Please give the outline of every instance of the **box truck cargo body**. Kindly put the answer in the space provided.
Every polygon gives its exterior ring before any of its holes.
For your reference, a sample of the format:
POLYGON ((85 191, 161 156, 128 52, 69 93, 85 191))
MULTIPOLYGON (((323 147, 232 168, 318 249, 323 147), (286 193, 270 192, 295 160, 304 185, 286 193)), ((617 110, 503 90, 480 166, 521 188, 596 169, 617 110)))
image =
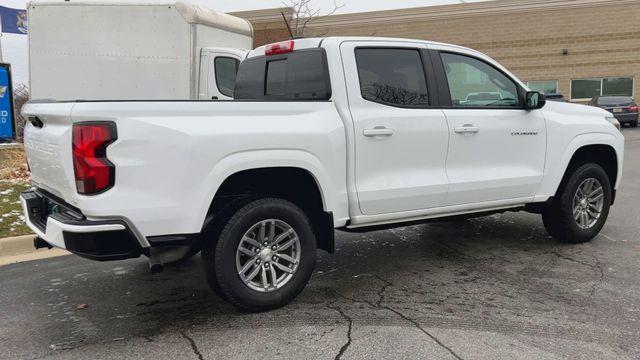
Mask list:
POLYGON ((249 21, 184 2, 69 1, 55 0, 51 1, 34 1, 28 4, 29 30, 30 80, 31 99, 76 100, 145 100, 224 99, 231 98, 237 65, 252 46, 253 31, 249 21))

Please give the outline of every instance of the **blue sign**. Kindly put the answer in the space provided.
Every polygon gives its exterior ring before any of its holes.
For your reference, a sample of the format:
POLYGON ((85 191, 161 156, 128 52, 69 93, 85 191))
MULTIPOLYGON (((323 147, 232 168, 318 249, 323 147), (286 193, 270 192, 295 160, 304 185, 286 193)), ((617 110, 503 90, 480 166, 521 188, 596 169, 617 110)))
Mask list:
POLYGON ((0 20, 2 27, 2 32, 7 33, 23 34, 27 34, 28 24, 27 18, 27 14, 26 10, 22 9, 16 9, 0 6, 0 20))
POLYGON ((7 141, 15 138, 13 103, 13 94, 11 80, 10 66, 7 64, 0 64, 0 141, 7 141))

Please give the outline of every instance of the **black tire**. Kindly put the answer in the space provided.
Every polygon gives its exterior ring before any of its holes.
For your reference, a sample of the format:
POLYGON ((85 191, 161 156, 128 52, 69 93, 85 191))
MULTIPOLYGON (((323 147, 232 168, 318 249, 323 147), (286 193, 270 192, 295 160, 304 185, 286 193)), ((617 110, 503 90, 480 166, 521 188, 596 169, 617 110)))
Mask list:
POLYGON ((635 128, 639 127, 638 126, 638 122, 637 120, 635 121, 630 123, 630 127, 635 128))
POLYGON ((257 198, 254 196, 241 196, 227 203, 219 210, 215 213, 213 221, 203 230, 203 243, 200 244, 201 252, 201 257, 203 261, 206 279, 210 287, 218 296, 227 301, 229 301, 220 288, 215 273, 215 268, 207 265, 206 254, 211 254, 215 251, 215 247, 222 231, 230 218, 241 208, 257 198))
POLYGON ((287 304, 303 290, 312 275, 316 257, 316 240, 309 219, 301 209, 289 201, 277 198, 265 198, 250 202, 239 209, 230 217, 221 230, 217 242, 205 246, 202 252, 205 274, 208 282, 215 291, 221 293, 223 298, 242 311, 249 312, 267 311, 281 307, 287 304), (256 291, 244 283, 238 274, 236 266, 236 253, 241 239, 249 229, 261 221, 268 219, 276 219, 284 222, 293 228, 300 242, 300 259, 295 272, 288 282, 278 289, 267 292, 256 291))
POLYGON ((611 203, 611 187, 609 177, 601 166, 595 163, 587 163, 574 168, 563 182, 551 205, 543 212, 542 217, 544 225, 548 233, 560 242, 573 244, 588 242, 598 235, 605 223, 607 219, 611 203), (573 200, 578 188, 583 182, 589 178, 593 178, 599 181, 603 189, 603 205, 601 213, 595 224, 590 228, 584 229, 579 226, 573 215, 573 200))

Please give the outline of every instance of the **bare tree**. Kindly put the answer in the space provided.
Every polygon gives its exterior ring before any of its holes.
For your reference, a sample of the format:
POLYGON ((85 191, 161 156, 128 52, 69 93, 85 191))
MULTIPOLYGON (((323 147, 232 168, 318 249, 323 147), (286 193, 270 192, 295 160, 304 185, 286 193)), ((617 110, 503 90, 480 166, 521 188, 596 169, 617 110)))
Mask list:
POLYGON ((340 8, 344 7, 344 4, 339 4, 334 0, 333 7, 330 11, 323 13, 322 9, 313 7, 312 0, 283 0, 282 3, 285 7, 292 9, 292 16, 290 25, 291 29, 291 35, 296 38, 303 37, 305 36, 308 29, 308 25, 316 19, 320 17, 330 16, 336 13, 340 8))
POLYGON ((417 92, 405 88, 379 82, 375 82, 363 88, 363 94, 365 98, 380 101, 387 103, 414 106, 428 104, 428 98, 427 94, 417 92))

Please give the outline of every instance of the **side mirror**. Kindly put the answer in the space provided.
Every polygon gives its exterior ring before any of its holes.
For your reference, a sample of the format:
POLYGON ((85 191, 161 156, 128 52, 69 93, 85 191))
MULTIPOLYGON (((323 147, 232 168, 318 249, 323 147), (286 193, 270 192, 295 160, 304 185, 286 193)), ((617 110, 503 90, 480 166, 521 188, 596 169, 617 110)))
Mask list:
POLYGON ((535 91, 528 91, 525 96, 525 109, 528 110, 532 110, 539 109, 545 106, 546 102, 546 98, 545 97, 542 93, 535 91))

